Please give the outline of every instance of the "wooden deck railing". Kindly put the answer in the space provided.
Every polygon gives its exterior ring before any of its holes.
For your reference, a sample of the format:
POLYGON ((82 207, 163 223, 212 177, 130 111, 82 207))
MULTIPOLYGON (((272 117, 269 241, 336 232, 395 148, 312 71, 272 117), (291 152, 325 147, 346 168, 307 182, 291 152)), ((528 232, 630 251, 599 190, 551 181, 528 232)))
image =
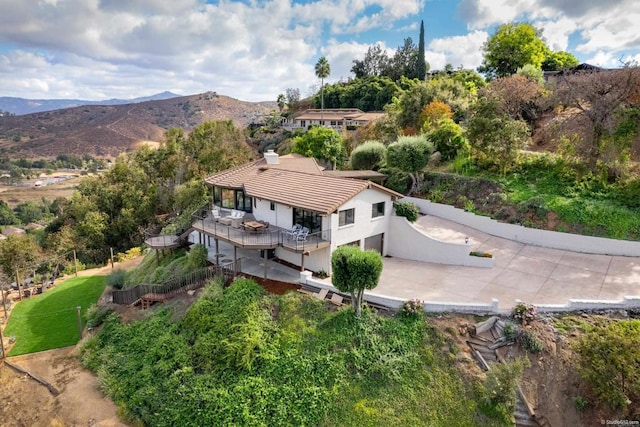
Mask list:
POLYGON ((124 305, 130 305, 135 303, 146 295, 151 294, 160 295, 164 295, 166 300, 180 293, 200 287, 215 277, 220 276, 229 279, 234 277, 235 271, 232 263, 219 266, 216 265, 193 271, 181 277, 175 278, 161 284, 142 284, 126 290, 114 290, 112 293, 114 303, 124 305))

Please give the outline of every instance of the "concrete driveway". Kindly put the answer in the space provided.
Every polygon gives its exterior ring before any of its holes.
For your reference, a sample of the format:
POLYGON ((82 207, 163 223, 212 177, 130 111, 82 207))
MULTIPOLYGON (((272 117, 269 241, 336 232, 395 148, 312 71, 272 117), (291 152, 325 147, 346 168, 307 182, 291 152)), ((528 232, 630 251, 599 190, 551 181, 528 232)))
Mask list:
POLYGON ((493 298, 499 299, 501 309, 512 308, 516 299, 536 304, 565 304, 571 299, 610 300, 620 301, 625 296, 640 296, 640 258, 587 254, 533 246, 495 237, 461 225, 433 216, 421 216, 415 225, 433 237, 441 240, 461 243, 468 237, 473 249, 493 253, 496 265, 490 269, 426 263, 395 258, 384 258, 384 266, 380 283, 373 292, 404 299, 417 298, 428 301, 449 302, 490 303, 493 298))

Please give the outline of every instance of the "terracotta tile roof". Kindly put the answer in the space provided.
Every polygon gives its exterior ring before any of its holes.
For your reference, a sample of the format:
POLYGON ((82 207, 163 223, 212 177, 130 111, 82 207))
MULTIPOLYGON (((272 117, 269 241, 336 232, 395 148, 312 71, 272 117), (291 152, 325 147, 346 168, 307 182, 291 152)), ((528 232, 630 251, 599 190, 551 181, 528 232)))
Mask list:
POLYGON ((256 176, 259 170, 264 169, 271 169, 286 170, 302 172, 314 175, 321 175, 324 171, 313 158, 309 158, 298 154, 290 154, 279 157, 279 164, 275 164, 269 165, 264 158, 233 168, 218 173, 205 179, 206 184, 232 188, 242 188, 244 182, 256 176))
POLYGON ((257 175, 243 185, 247 195, 276 202, 282 204, 305 209, 323 214, 329 214, 335 212, 339 207, 358 194, 368 188, 376 188, 393 196, 402 197, 402 195, 372 182, 361 180, 339 178, 323 175, 315 175, 291 171, 272 169, 259 171, 257 175))
MULTIPOLYGON (((356 195, 367 188, 375 188, 396 197, 402 197, 402 195, 375 183, 361 179, 347 179, 338 171, 323 171, 314 159, 296 154, 291 154, 279 157, 279 164, 268 164, 262 159, 218 173, 205 179, 205 184, 230 188, 243 189, 248 196, 259 198, 324 214, 330 214, 356 195)), ((344 175, 356 172, 372 172, 370 171, 344 171, 344 175)))
POLYGON ((376 171, 368 170, 327 170, 323 171, 324 176, 329 176, 341 178, 369 179, 383 179, 387 177, 386 175, 376 171))

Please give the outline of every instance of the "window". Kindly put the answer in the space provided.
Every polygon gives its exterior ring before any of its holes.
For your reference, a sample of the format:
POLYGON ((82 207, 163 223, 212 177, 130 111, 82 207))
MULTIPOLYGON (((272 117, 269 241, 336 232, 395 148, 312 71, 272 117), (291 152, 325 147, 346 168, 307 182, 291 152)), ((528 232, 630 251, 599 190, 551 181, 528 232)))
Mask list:
POLYGON ((275 204, 274 202, 270 202, 270 209, 271 211, 275 211, 275 204))
POLYGON ((322 218, 320 214, 313 212, 297 208, 293 208, 293 224, 299 224, 309 229, 310 233, 314 233, 322 231, 322 218))
POLYGON ((343 226, 354 223, 355 215, 355 210, 353 207, 352 209, 348 209, 339 211, 339 226, 343 226))
POLYGON ((372 204, 372 218, 375 218, 380 217, 385 215, 385 202, 381 202, 377 203, 372 204))

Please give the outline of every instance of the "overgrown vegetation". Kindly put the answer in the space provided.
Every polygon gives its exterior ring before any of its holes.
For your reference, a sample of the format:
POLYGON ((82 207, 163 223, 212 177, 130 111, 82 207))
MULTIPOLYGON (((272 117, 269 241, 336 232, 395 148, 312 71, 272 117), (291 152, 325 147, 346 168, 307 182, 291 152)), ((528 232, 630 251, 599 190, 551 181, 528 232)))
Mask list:
POLYGON ((638 344, 640 337, 640 320, 620 320, 613 322, 602 322, 586 327, 586 332, 581 338, 576 347, 579 357, 579 373, 587 381, 601 401, 616 409, 622 410, 623 415, 634 417, 640 416, 640 408, 637 403, 640 399, 640 372, 638 365, 640 358, 640 351, 638 344))
POLYGON ((137 420, 147 425, 366 425, 474 426, 483 421, 476 408, 472 390, 465 386, 453 366, 450 353, 441 353, 444 339, 419 316, 395 318, 379 316, 366 309, 358 319, 351 309, 331 310, 322 301, 294 293, 270 297, 255 283, 242 278, 225 290, 219 282, 208 285, 203 294, 181 320, 175 321, 167 310, 160 310, 146 320, 124 324, 115 313, 108 317, 99 333, 84 344, 82 351, 83 364, 98 374, 101 386, 131 421, 137 420))

